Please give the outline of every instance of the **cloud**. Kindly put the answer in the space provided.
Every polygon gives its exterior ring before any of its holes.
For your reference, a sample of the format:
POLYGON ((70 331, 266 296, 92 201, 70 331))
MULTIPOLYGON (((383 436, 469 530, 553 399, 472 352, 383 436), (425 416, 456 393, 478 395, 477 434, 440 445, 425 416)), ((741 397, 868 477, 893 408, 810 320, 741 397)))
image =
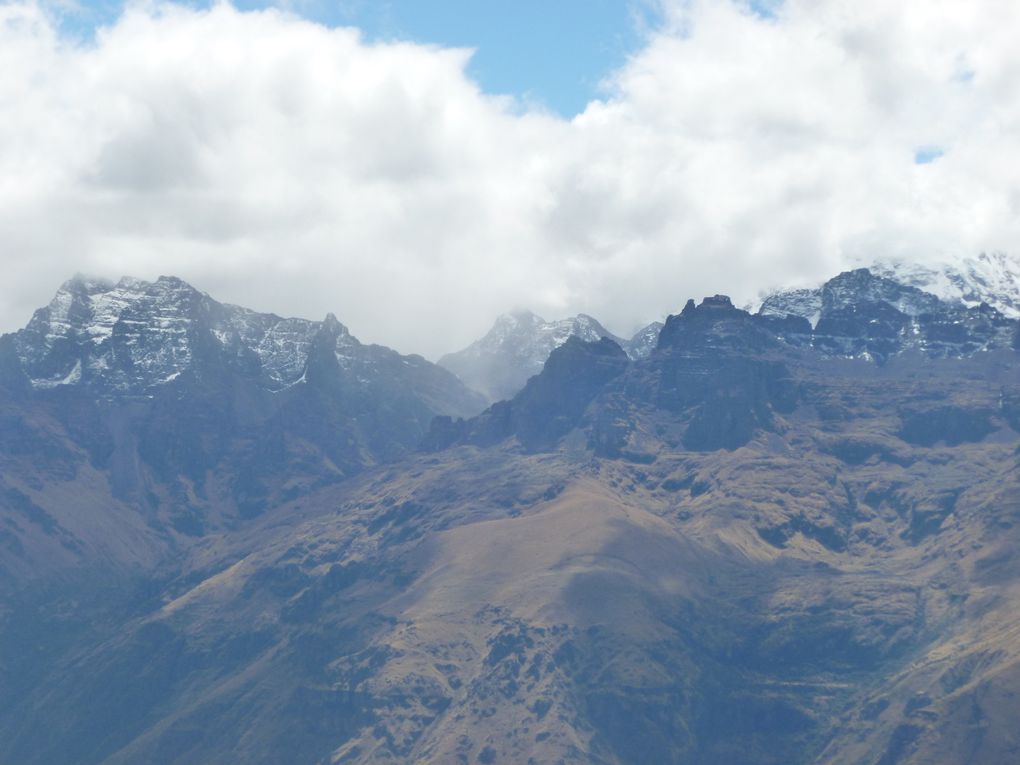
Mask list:
POLYGON ((333 310, 360 338, 434 356, 472 341, 500 311, 524 304, 550 317, 586 310, 621 333, 682 306, 687 297, 722 292, 750 301, 764 287, 818 281, 857 259, 896 256, 925 259, 1020 248, 1020 61, 1012 52, 1020 30, 1020 8, 1011 2, 897 4, 867 0, 787 0, 783 3, 692 0, 664 4, 664 23, 606 84, 607 96, 568 121, 505 96, 483 93, 464 71, 471 52, 410 44, 367 44, 354 29, 330 29, 282 11, 241 12, 224 3, 203 11, 162 4, 133 5, 88 43, 69 38, 39 4, 0 4, 0 266, 3 277, 0 329, 15 329, 70 273, 180 275, 221 300, 315 319, 333 310))

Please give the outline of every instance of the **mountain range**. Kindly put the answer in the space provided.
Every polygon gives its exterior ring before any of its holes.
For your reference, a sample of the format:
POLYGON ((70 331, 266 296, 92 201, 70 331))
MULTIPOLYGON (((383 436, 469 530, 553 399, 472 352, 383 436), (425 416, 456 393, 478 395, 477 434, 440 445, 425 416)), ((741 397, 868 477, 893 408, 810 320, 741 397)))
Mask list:
POLYGON ((719 294, 696 301, 625 343, 587 316, 549 323, 523 312, 500 318, 487 337, 438 364, 358 342, 332 314, 320 322, 281 318, 222 304, 177 279, 67 282, 23 330, 0 338, 0 763, 712 763, 718 765, 1000 763, 1016 761, 1020 679, 1020 323, 1007 277, 1011 260, 956 264, 956 281, 898 265, 852 270, 816 288, 771 293, 753 314, 719 294))
POLYGON ((363 345, 331 314, 319 322, 277 317, 219 303, 180 280, 164 276, 152 283, 125 278, 115 284, 78 276, 62 285, 49 305, 38 310, 24 329, 0 339, 0 405, 4 413, 0 434, 0 454, 5 464, 0 489, 21 503, 29 503, 24 489, 35 487, 36 519, 52 519, 6 529, 7 544, 25 553, 1 564, 32 571, 39 559, 77 561, 83 545, 123 545, 125 554, 144 557, 148 548, 161 549, 176 535, 196 537, 257 515, 273 505, 414 451, 435 414, 467 415, 478 411, 485 402, 448 372, 418 356, 402 356, 382 346, 363 345), (82 506, 95 504, 82 528, 82 506), (23 472, 37 476, 25 485, 16 480, 23 472), (67 531, 63 538, 45 531, 51 526, 67 531))
MULTIPOLYGON (((657 320, 640 329, 629 340, 616 336, 591 316, 583 314, 556 321, 546 321, 527 310, 501 315, 487 334, 463 350, 443 356, 437 363, 453 372, 471 388, 483 394, 491 403, 510 398, 523 388, 528 379, 539 372, 551 352, 571 337, 593 342, 606 336, 622 347, 632 360, 647 358, 655 348, 663 323, 657 320)), ((991 253, 944 263, 928 265, 905 261, 879 260, 865 269, 857 269, 886 280, 873 283, 888 285, 874 289, 902 290, 902 297, 886 296, 893 305, 913 317, 932 311, 941 312, 953 321, 945 312, 952 305, 962 318, 962 309, 986 304, 1007 318, 1020 318, 1020 263, 1003 253, 991 253)), ((823 300, 829 301, 831 310, 841 299, 847 306, 865 296, 852 287, 842 298, 838 293, 846 279, 815 287, 776 291, 766 295, 760 303, 757 313, 780 318, 794 316, 806 319, 814 326, 820 318, 823 300)), ((871 300, 883 300, 882 296, 874 295, 871 300)))

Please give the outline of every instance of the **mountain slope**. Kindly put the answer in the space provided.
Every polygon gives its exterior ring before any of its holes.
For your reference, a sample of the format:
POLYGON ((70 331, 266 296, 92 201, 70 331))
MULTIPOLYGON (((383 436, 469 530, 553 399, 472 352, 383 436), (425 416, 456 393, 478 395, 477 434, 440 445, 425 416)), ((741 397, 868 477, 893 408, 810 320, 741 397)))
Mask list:
POLYGON ((30 574, 83 557, 138 563, 213 531, 228 529, 276 504, 414 450, 435 414, 471 414, 482 402, 448 372, 416 356, 402 356, 387 348, 361 344, 331 315, 321 322, 287 319, 220 304, 180 280, 164 277, 153 283, 125 279, 114 285, 78 277, 63 285, 50 305, 38 310, 26 328, 0 340, 0 501, 6 509, 0 572, 30 574), (86 522, 80 517, 87 505, 95 508, 86 522))
POLYGON ((833 279, 816 328, 803 317, 746 313, 718 295, 668 318, 649 357, 634 361, 612 339, 566 340, 516 396, 468 419, 437 417, 421 451, 271 505, 246 523, 205 535, 153 568, 109 583, 80 574, 72 581, 27 583, 0 603, 0 734, 0 760, 24 763, 279 763, 711 763, 715 765, 1000 764, 1014 759, 1020 623, 1020 522, 1020 358, 1015 341, 1017 322, 979 307, 968 309, 852 272, 833 279), (936 348, 932 333, 956 316, 977 317, 936 348))

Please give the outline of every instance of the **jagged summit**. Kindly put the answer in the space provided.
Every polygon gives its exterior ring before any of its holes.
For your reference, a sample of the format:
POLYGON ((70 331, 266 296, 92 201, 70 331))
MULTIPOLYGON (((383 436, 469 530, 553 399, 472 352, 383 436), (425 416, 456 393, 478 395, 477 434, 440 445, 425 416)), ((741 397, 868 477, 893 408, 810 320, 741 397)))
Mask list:
MULTIPOLYGON (((127 276, 116 281, 77 274, 60 287, 49 304, 38 310, 24 329, 14 334, 11 342, 28 386, 39 390, 79 385, 119 394, 149 395, 154 388, 214 366, 229 365, 257 378, 261 387, 274 392, 308 381, 305 372, 313 347, 321 348, 326 334, 336 366, 353 380, 372 379, 374 372, 358 373, 368 367, 378 368, 378 352, 362 345, 332 313, 319 322, 258 312, 219 302, 177 277, 164 275, 152 282, 127 276)), ((887 266, 854 269, 837 275, 818 288, 773 293, 764 300, 753 321, 789 343, 829 356, 882 359, 913 350, 940 356, 960 356, 1020 344, 1013 304, 1020 305, 1020 289, 1014 261, 1002 256, 982 256, 947 270, 887 266), (943 274, 939 295, 908 282, 935 284, 937 274, 943 274)), ((633 359, 645 358, 670 335, 685 334, 670 323, 648 325, 628 341, 616 337, 587 313, 552 322, 524 309, 500 316, 484 337, 458 353, 447 355, 439 362, 491 401, 510 398, 542 367, 551 352, 572 336, 588 342, 610 337, 633 359)), ((724 315, 749 327, 750 314, 736 308, 727 296, 717 295, 686 306, 678 317, 724 315)), ((664 344, 678 345, 675 337, 664 344)))
POLYGON ((983 253, 975 257, 933 264, 923 264, 892 260, 880 260, 873 264, 870 269, 874 274, 894 280, 902 284, 919 288, 948 302, 959 302, 969 307, 975 307, 985 302, 1010 318, 1020 318, 1020 259, 1002 252, 992 253, 983 253))
POLYGON ((758 311, 759 315, 780 316, 795 315, 807 319, 813 326, 817 325, 823 311, 832 311, 863 303, 887 303, 906 315, 915 316, 937 310, 941 301, 934 295, 886 276, 878 275, 866 267, 841 273, 816 289, 797 289, 773 293, 764 299, 758 311))
POLYGON ((458 375, 466 384, 485 395, 491 401, 509 399, 522 388, 528 379, 539 372, 553 350, 561 346, 572 336, 585 341, 596 341, 606 336, 623 345, 625 341, 617 338, 592 317, 584 314, 556 321, 548 321, 530 311, 517 310, 498 317, 487 334, 461 351, 445 355, 438 363, 458 375))
POLYGON ((498 317, 487 334, 463 350, 443 356, 438 363, 451 370, 471 387, 487 396, 492 401, 508 399, 521 390, 528 379, 539 372, 552 351, 573 336, 589 343, 608 337, 621 346, 631 358, 646 357, 655 346, 662 324, 657 322, 642 328, 629 340, 617 337, 592 316, 582 313, 562 320, 548 321, 528 310, 516 310, 498 317))
MULTIPOLYGON (((745 310, 736 308, 728 295, 715 294, 717 295, 704 297, 699 305, 693 298, 687 300, 680 314, 681 317, 692 318, 697 317, 712 320, 726 316, 749 315, 745 310)), ((671 322, 668 318, 666 324, 671 322)))
POLYGON ((513 399, 495 404, 481 416, 469 422, 436 421, 427 443, 429 448, 456 443, 488 444, 512 437, 527 449, 548 445, 584 420, 596 452, 607 455, 636 454, 622 436, 635 404, 688 415, 680 442, 691 451, 740 448, 758 432, 773 428, 776 414, 793 411, 801 394, 790 370, 798 365, 838 376, 831 361, 849 359, 867 363, 874 369, 901 355, 905 367, 922 365, 931 359, 965 359, 987 352, 1000 352, 1003 364, 1013 363, 1010 351, 1020 349, 1020 323, 984 303, 971 307, 873 273, 868 269, 856 269, 836 275, 816 291, 809 306, 797 299, 783 304, 779 296, 754 314, 736 307, 728 296, 720 294, 686 302, 679 314, 668 316, 651 355, 629 360, 619 344, 606 336, 597 341, 571 336, 551 353, 544 367, 513 399), (800 306, 811 310, 810 317, 793 312, 800 306), (585 414, 589 402, 600 402, 585 414))
POLYGON ((728 296, 718 295, 703 298, 699 304, 693 299, 687 300, 679 315, 667 317, 663 330, 660 334, 660 345, 667 339, 670 333, 679 323, 686 324, 699 323, 697 324, 714 323, 725 320, 742 320, 750 318, 750 314, 745 310, 736 308, 728 296))
MULTIPOLYGON (((81 448, 106 475, 115 496, 135 503, 180 533, 190 535, 260 513, 283 496, 292 497, 317 486, 346 479, 369 466, 415 449, 435 414, 472 415, 483 409, 484 402, 450 373, 418 356, 405 356, 382 346, 361 344, 332 313, 320 321, 285 318, 219 302, 179 278, 164 275, 152 282, 127 277, 113 282, 78 275, 64 283, 48 305, 37 310, 25 329, 0 337, 0 407, 3 411, 8 453, 25 455, 28 465, 65 460, 81 448), (50 422, 56 430, 39 429, 39 422, 50 422)), ((0 471, 0 503, 3 498, 5 465, 0 471)), ((43 557, 70 553, 50 550, 43 557)))
MULTIPOLYGON (((763 298, 752 323, 749 312, 740 312, 726 295, 707 296, 700 305, 690 300, 678 316, 724 314, 749 326, 753 324, 795 346, 809 347, 821 355, 881 360, 912 350, 939 356, 962 356, 1018 343, 1014 319, 1020 318, 1020 266, 1014 258, 1001 255, 984 255, 949 266, 936 267, 885 263, 843 272, 818 287, 775 291, 763 298)), ((615 336, 588 314, 550 322, 525 309, 498 316, 491 330, 482 338, 461 351, 444 356, 439 362, 492 401, 508 399, 523 387, 528 378, 539 372, 552 350, 574 335, 587 342, 610 336, 634 360, 646 358, 662 343, 661 332, 677 330, 657 321, 645 327, 627 341, 615 336)))
POLYGON ((772 327, 766 328, 761 321, 746 311, 735 307, 728 296, 716 294, 703 299, 699 305, 692 299, 687 301, 680 314, 668 317, 659 335, 655 353, 703 354, 707 352, 716 353, 753 353, 777 343, 772 327))
POLYGON ((324 318, 320 323, 321 328, 328 333, 336 335, 345 335, 350 336, 349 329, 342 323, 338 319, 334 313, 328 312, 324 318))
POLYGON ((269 389, 281 388, 300 378, 308 343, 316 328, 316 322, 283 318, 217 302, 178 277, 161 276, 153 282, 126 276, 116 282, 77 275, 60 287, 50 304, 37 311, 25 329, 15 334, 16 349, 32 387, 49 388, 76 383, 108 388, 113 391, 139 393, 171 381, 193 365, 200 348, 207 355, 216 348, 236 356, 247 350, 257 356, 269 389))
POLYGON ((352 388, 371 386, 393 359, 403 359, 413 369, 435 368, 419 356, 404 357, 382 346, 364 346, 331 312, 320 322, 297 318, 286 318, 219 302, 176 276, 162 276, 151 282, 126 276, 115 282, 78 274, 63 284, 48 305, 37 310, 26 327, 10 336, 14 354, 27 385, 36 391, 82 385, 102 395, 151 396, 155 390, 186 375, 209 378, 228 372, 253 380, 261 388, 274 393, 307 382, 306 371, 314 349, 327 349, 336 370, 352 388))
MULTIPOLYGON (((976 257, 926 264, 900 260, 878 260, 866 266, 846 272, 841 280, 844 285, 856 283, 853 291, 860 295, 861 285, 867 282, 874 297, 899 291, 908 301, 897 306, 899 310, 914 316, 930 308, 932 299, 965 307, 977 307, 984 302, 1009 318, 1020 318, 1020 260, 1004 253, 984 253, 976 257), (921 292, 928 296, 919 304, 910 304, 909 297, 921 292)), ((820 317, 825 285, 819 287, 775 290, 764 297, 759 310, 760 314, 783 316, 790 314, 801 316, 815 324, 820 317)))
POLYGON ((1015 347, 1018 337, 1017 321, 984 300, 972 305, 952 296, 944 298, 892 277, 887 270, 884 275, 868 268, 859 268, 839 274, 817 289, 800 289, 774 293, 764 300, 756 315, 789 342, 828 356, 885 359, 893 355, 914 351, 933 356, 962 357, 998 348, 1015 347))

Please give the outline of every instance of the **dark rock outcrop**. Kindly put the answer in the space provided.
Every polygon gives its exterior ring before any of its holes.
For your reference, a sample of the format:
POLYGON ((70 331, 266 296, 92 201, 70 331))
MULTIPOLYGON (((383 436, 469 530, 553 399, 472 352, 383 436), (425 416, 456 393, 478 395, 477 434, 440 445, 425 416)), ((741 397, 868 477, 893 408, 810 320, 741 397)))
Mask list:
POLYGON ((424 443, 427 449, 437 449, 460 443, 489 445, 514 436, 527 450, 548 449, 577 425, 589 404, 611 381, 623 373, 628 365, 628 357, 619 345, 607 337, 595 342, 586 342, 571 336, 566 342, 551 353, 540 374, 532 377, 521 391, 509 401, 499 402, 471 421, 454 422, 449 418, 437 418, 424 443))

